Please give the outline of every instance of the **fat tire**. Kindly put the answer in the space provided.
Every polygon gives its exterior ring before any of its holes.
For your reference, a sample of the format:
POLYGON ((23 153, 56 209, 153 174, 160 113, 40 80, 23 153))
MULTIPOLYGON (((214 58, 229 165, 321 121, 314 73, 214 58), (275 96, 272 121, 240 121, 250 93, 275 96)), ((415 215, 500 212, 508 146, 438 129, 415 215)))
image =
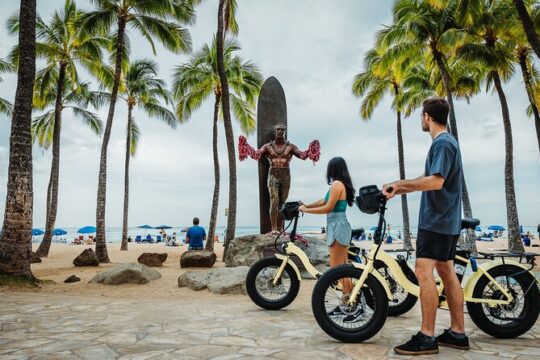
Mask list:
MULTIPOLYGON (((407 293, 407 297, 405 299, 401 304, 393 306, 389 303, 388 312, 388 316, 393 317, 399 316, 404 314, 410 311, 415 305, 418 299, 419 298, 409 293, 407 293)), ((375 261, 375 267, 378 272, 382 268, 387 266, 381 261, 375 261)), ((406 277, 415 284, 417 284, 416 277, 412 274, 413 279, 409 276, 406 277)), ((385 276, 382 273, 380 274, 385 276)))
MULTIPOLYGON (((523 321, 516 323, 515 326, 502 326, 494 324, 484 315, 483 305, 479 303, 466 302, 469 315, 478 328, 479 328, 487 334, 497 338, 506 339, 515 338, 523 334, 532 328, 537 321, 540 311, 539 290, 536 282, 525 296, 525 305, 526 307, 523 321)), ((510 273, 511 274, 524 270, 520 267, 509 265, 505 266, 501 265, 487 271, 494 278, 510 273)), ((531 285, 531 281, 536 281, 532 275, 527 271, 516 276, 511 276, 517 281, 525 292, 531 285)), ((486 276, 482 276, 478 280, 473 289, 473 298, 481 298, 484 289, 490 281, 486 276)))
POLYGON ((388 310, 388 301, 386 292, 383 287, 373 275, 368 275, 365 285, 372 290, 375 300, 375 307, 373 318, 366 328, 356 331, 346 331, 337 327, 328 317, 324 302, 326 289, 340 279, 346 277, 359 279, 363 271, 349 264, 345 264, 330 269, 321 276, 314 287, 312 295, 312 310, 315 318, 322 330, 334 339, 347 343, 359 343, 369 339, 378 333, 381 329, 386 321, 388 310))
POLYGON ((256 262, 250 269, 246 277, 246 289, 249 296, 254 303, 260 307, 269 310, 278 310, 284 308, 292 303, 298 294, 300 286, 300 281, 295 271, 288 262, 284 269, 284 270, 288 275, 291 281, 291 285, 288 293, 283 299, 276 301, 269 300, 260 295, 256 287, 256 278, 260 271, 268 267, 278 267, 282 264, 283 260, 273 257, 267 257, 256 262))

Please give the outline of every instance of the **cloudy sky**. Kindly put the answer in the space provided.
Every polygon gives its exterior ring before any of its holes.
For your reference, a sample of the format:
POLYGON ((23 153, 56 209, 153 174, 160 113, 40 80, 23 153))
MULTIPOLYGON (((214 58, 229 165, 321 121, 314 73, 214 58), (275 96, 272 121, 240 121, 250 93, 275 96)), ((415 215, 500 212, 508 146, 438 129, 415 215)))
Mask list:
MULTIPOLYGON (((322 147, 321 161, 315 166, 309 161, 293 160, 290 200, 313 201, 323 196, 327 189, 324 177, 327 161, 334 156, 343 156, 348 162, 355 187, 392 181, 398 177, 395 117, 390 108, 390 99, 386 98, 375 112, 372 120, 363 123, 359 116, 359 101, 351 95, 351 85, 354 75, 362 71, 363 54, 372 46, 375 32, 390 21, 392 1, 343 0, 336 2, 317 0, 238 0, 239 41, 242 47, 241 56, 257 64, 265 77, 276 76, 285 90, 288 110, 289 140, 304 149, 312 139, 319 139, 322 147)), ((208 224, 213 186, 213 168, 211 152, 212 102, 210 98, 189 122, 173 130, 140 112, 134 113, 143 134, 138 153, 131 163, 130 182, 130 225, 144 224, 188 225, 193 216, 199 216, 204 225, 208 224)), ((470 103, 458 102, 456 109, 464 166, 474 214, 486 224, 506 224, 504 177, 504 134, 498 99, 490 92, 476 96, 470 103)), ((101 140, 66 110, 63 118, 59 207, 57 226, 75 227, 94 223, 100 146, 101 140)), ((505 87, 509 102, 513 129, 515 182, 520 223, 531 226, 540 222, 540 162, 533 121, 525 115, 527 100, 520 77, 516 76, 505 87)), ((106 226, 121 226, 122 215, 126 106, 118 103, 109 147, 106 226)), ((257 165, 253 160, 238 163, 238 226, 258 225, 257 165)), ((407 177, 415 177, 421 174, 431 138, 420 130, 419 111, 404 121, 403 130, 407 177)), ((51 159, 50 152, 36 148, 34 152, 34 227, 44 227, 46 191, 51 159)), ((147 43, 131 30, 132 59, 150 57, 159 63, 161 77, 170 83, 173 67, 186 61, 188 56, 172 54, 160 47, 154 58, 147 43)), ((210 41, 216 28, 217 0, 207 0, 198 10, 197 24, 190 28, 195 51, 210 41)), ((10 119, 0 115, 0 212, 3 219, 7 177, 10 119)), ((4 57, 17 41, 5 31, 6 18, 17 11, 18 1, 4 1, 0 19, 0 57, 4 57)), ((226 205, 228 188, 227 160, 223 129, 219 129, 222 174, 219 225, 225 225, 224 209, 226 205)), ((370 226, 376 222, 373 216, 362 215, 356 208, 349 210, 348 215, 353 226, 370 226)), ((39 0, 38 11, 46 20, 55 9, 63 7, 63 0, 39 0)), ((5 76, 0 88, 0 97, 13 99, 16 86, 15 76, 5 76)), ((400 200, 394 200, 387 211, 389 223, 401 224, 400 200)), ((411 194, 409 202, 412 226, 416 226, 420 194, 411 194)), ((301 221, 303 225, 322 225, 326 220, 321 216, 309 215, 301 221)), ((78 0, 79 7, 91 8, 87 0, 78 0)), ((105 121, 106 108, 98 112, 105 121)), ((250 136, 249 141, 256 146, 256 136, 250 136)), ((235 137, 241 134, 235 126, 235 137)))

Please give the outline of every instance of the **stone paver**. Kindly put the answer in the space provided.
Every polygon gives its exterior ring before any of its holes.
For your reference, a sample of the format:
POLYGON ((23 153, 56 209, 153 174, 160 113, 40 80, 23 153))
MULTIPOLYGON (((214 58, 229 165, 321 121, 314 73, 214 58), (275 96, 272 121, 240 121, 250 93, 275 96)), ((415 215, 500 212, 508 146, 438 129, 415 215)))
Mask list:
MULTIPOLYGON (((0 293, 0 359, 224 359, 387 359, 406 359, 410 357, 394 355, 393 346, 407 340, 418 328, 420 313, 419 304, 407 315, 388 319, 382 331, 370 341, 360 344, 345 344, 332 340, 318 327, 313 317, 309 303, 301 303, 300 298, 285 310, 273 312, 258 309, 246 296, 206 297, 208 293, 202 290, 200 303, 177 300, 135 301, 131 299, 108 299, 101 297, 80 297, 34 293, 0 293)), ((540 324, 519 339, 494 339, 479 330, 466 318, 472 349, 467 352, 442 347, 438 356, 422 357, 422 359, 450 358, 455 359, 540 359, 540 324)), ((448 325, 449 313, 441 310, 438 314, 437 331, 448 325)), ((313 284, 309 282, 302 282, 305 300, 313 284)))

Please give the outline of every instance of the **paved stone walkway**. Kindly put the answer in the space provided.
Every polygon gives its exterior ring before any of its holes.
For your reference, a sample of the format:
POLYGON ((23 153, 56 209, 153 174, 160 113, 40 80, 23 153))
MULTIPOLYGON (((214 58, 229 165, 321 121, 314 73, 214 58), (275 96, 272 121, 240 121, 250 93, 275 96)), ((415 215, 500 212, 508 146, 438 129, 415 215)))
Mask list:
MULTIPOLYGON (((224 296, 205 300, 198 303, 166 300, 150 301, 64 296, 35 293, 0 293, 0 359, 188 359, 350 359, 407 358, 393 354, 392 346, 406 340, 418 329, 419 305, 403 317, 388 320, 382 332, 370 341, 362 344, 345 344, 334 341, 321 331, 313 318, 309 304, 293 303, 289 309, 276 312, 260 310, 244 296, 224 296)), ((496 359, 501 357, 519 359, 540 358, 540 325, 538 324, 520 339, 500 340, 492 338, 481 332, 466 319, 473 349, 467 352, 442 348, 438 356, 420 358, 469 359, 496 359)), ((439 310, 438 330, 448 323, 448 313, 439 310)), ((200 292, 202 301, 209 294, 205 291, 200 292)))

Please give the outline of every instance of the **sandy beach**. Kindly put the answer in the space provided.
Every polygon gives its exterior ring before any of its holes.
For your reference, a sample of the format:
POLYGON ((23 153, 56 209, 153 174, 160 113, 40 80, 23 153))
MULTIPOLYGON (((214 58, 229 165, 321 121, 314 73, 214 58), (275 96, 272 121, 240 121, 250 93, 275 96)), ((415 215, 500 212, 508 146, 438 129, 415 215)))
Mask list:
MULTIPOLYGON (((37 278, 44 280, 51 280, 55 282, 43 284, 37 289, 30 289, 26 291, 37 291, 45 293, 84 296, 110 297, 142 299, 170 299, 201 300, 201 295, 205 298, 223 298, 225 295, 215 295, 206 290, 197 292, 186 288, 178 288, 177 277, 187 269, 180 269, 179 261, 181 254, 187 250, 187 245, 176 247, 168 247, 162 244, 143 244, 129 243, 129 251, 120 251, 120 244, 108 244, 108 250, 111 263, 107 264, 101 264, 97 267, 75 267, 72 263, 73 259, 85 249, 94 246, 86 245, 75 245, 52 243, 49 257, 42 259, 42 263, 32 264, 32 271, 37 278), (162 274, 161 278, 143 286, 131 284, 115 286, 108 286, 88 283, 97 273, 121 263, 132 262, 137 262, 137 258, 144 252, 168 253, 168 257, 162 268, 154 268, 162 274), (63 281, 73 274, 81 278, 80 282, 66 284, 63 281)), ((477 241, 478 250, 489 252, 506 248, 506 238, 499 238, 492 242, 477 241)), ((218 260, 214 267, 223 267, 225 263, 221 262, 223 250, 223 243, 216 243, 215 249, 218 260)), ((302 286, 301 297, 305 297, 305 301, 309 300, 313 281, 306 281, 307 286, 302 286)), ((401 248, 403 244, 396 243, 389 245, 383 245, 385 249, 394 249, 401 248)), ((371 242, 363 241, 357 243, 363 248, 369 248, 371 242)), ((525 251, 539 253, 540 247, 528 247, 525 251)), ((3 291, 22 290, 2 288, 3 291)), ((539 243, 537 238, 534 243, 539 243)), ((35 250, 38 245, 33 245, 35 250)))

